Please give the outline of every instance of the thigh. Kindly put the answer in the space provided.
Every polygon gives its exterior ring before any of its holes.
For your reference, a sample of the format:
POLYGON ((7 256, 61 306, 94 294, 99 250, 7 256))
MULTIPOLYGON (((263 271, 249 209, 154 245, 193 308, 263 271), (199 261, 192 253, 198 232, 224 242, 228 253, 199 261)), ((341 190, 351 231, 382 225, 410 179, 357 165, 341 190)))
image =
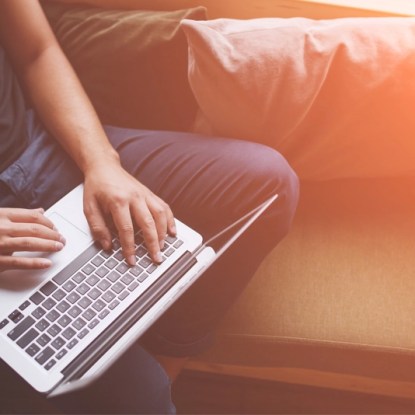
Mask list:
MULTIPOLYGON (((126 168, 170 205, 176 217, 197 230, 207 239, 274 194, 279 193, 278 199, 186 293, 151 329, 145 337, 145 344, 157 353, 180 356, 197 354, 209 344, 212 333, 220 320, 251 279, 263 259, 287 233, 292 221, 298 200, 298 179, 283 157, 273 149, 256 143, 231 139, 170 132, 125 132, 121 134, 131 134, 131 140, 122 140, 120 145, 114 140, 126 168)), ((110 137, 116 137, 117 129, 108 132, 110 137)))

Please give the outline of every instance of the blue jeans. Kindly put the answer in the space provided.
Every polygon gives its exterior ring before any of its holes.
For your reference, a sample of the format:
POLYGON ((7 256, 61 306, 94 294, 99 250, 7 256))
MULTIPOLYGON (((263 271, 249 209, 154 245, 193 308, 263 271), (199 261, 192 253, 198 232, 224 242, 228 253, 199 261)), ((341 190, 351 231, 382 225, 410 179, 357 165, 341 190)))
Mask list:
MULTIPOLYGON (((119 153, 124 167, 140 181, 169 204, 177 218, 199 231, 206 239, 237 219, 275 193, 280 197, 181 298, 143 337, 132 353, 142 357, 148 352, 180 357, 198 354, 210 344, 215 327, 249 281, 264 258, 288 232, 298 201, 298 179, 283 157, 273 149, 256 143, 226 138, 210 137, 178 132, 132 130, 106 126, 106 132, 111 142, 119 153)), ((83 180, 79 170, 30 113, 27 120, 31 145, 16 162, 0 175, 3 186, 0 190, 0 206, 48 207, 83 180)), ((124 372, 116 368, 123 363, 119 361, 95 386, 73 394, 83 399, 66 399, 71 403, 78 401, 76 408, 68 405, 69 411, 92 412, 151 412, 152 402, 145 403, 142 396, 130 392, 130 376, 145 380, 159 375, 162 392, 148 391, 146 395, 151 402, 158 393, 163 396, 163 412, 172 407, 168 393, 163 391, 166 381, 160 373, 160 368, 138 359, 135 366, 127 368, 129 375, 116 376, 124 372), (105 387, 106 383, 118 386, 114 392, 120 397, 99 408, 94 394, 104 395, 98 390, 105 387), (117 406, 121 400, 127 403, 121 408, 117 406)))

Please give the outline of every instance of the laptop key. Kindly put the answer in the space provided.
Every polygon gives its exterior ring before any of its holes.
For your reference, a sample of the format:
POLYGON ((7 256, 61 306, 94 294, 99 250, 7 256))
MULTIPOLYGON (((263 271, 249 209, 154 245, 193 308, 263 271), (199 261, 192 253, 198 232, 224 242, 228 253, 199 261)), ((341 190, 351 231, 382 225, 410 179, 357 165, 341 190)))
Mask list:
POLYGON ((29 355, 29 356, 34 357, 41 349, 38 345, 34 344, 32 344, 26 349, 26 353, 30 354, 29 355))
POLYGON ((41 346, 46 346, 51 340, 51 339, 47 334, 43 334, 35 341, 41 346))
POLYGON ((133 281, 133 283, 129 285, 128 290, 131 292, 135 290, 135 289, 139 287, 140 284, 139 283, 135 281, 134 283, 133 281))
POLYGON ((99 299, 92 305, 92 308, 98 312, 102 311, 106 306, 106 305, 103 301, 99 299))
POLYGON ((79 332, 77 337, 80 339, 83 339, 89 332, 89 330, 85 329, 83 329, 80 333, 79 332))
POLYGON ((66 349, 62 349, 56 356, 57 359, 59 360, 63 358, 67 353, 67 350, 66 349))
POLYGON ((96 275, 92 275, 88 277, 86 281, 90 286, 93 286, 97 284, 100 280, 96 275))
POLYGON ((51 281, 49 281, 38 290, 46 296, 48 296, 50 295, 58 288, 56 284, 55 284, 51 281))
POLYGON ((30 301, 26 300, 28 301, 23 302, 19 307, 20 310, 22 311, 26 309, 26 308, 30 306, 31 302, 30 304, 30 301))
POLYGON ((51 344, 56 350, 58 350, 62 348, 65 344, 65 342, 61 337, 57 337, 51 344))
POLYGON ((82 283, 76 290, 79 294, 83 295, 87 293, 90 289, 90 286, 86 285, 88 284, 82 283))
POLYGON ((77 304, 84 309, 86 309, 92 302, 93 301, 86 297, 85 297, 81 299, 77 304))
POLYGON ((81 308, 76 305, 75 304, 68 312, 68 314, 72 316, 74 318, 78 317, 82 312, 81 308))
POLYGON ((124 290, 125 286, 125 285, 119 282, 118 282, 112 286, 111 289, 112 290, 117 294, 119 294, 124 290))
POLYGON ((145 281, 149 276, 147 273, 143 273, 138 277, 138 281, 141 283, 145 281))
POLYGON ((99 256, 99 255, 95 257, 91 262, 91 263, 97 267, 98 267, 104 263, 105 262, 104 258, 100 257, 102 256, 99 256))
POLYGON ((39 306, 38 308, 37 308, 31 313, 34 318, 38 319, 45 315, 46 313, 46 312, 43 308, 39 306))
POLYGON ((92 320, 88 325, 88 328, 92 330, 94 328, 98 325, 100 321, 97 319, 92 320))
POLYGON ((111 269, 115 268, 118 264, 118 262, 113 258, 111 258, 107 260, 104 265, 108 268, 111 269))
POLYGON ((72 320, 69 316, 65 315, 63 315, 63 316, 59 318, 57 322, 60 326, 64 328, 68 326, 71 322, 72 320))
POLYGON ((71 280, 69 280, 62 286, 64 290, 68 292, 68 293, 72 291, 76 288, 76 284, 71 280))
POLYGON ((79 294, 75 292, 73 292, 69 294, 66 299, 71 303, 73 304, 79 300, 81 298, 79 294))
POLYGON ((51 298, 47 298, 42 304, 42 305, 46 310, 50 310, 56 305, 56 301, 51 298))
POLYGON ((69 327, 62 332, 62 336, 69 340, 76 334, 76 332, 73 328, 69 327))
POLYGON ((0 329, 3 329, 9 322, 9 320, 8 319, 4 319, 4 320, 0 322, 0 329))
POLYGON ((106 301, 108 303, 109 303, 117 296, 111 291, 107 291, 102 297, 102 299, 106 301))
POLYGON ((66 296, 66 294, 63 290, 59 289, 52 294, 52 296, 55 300, 60 301, 66 296))
POLYGON ((8 317, 9 319, 15 323, 16 323, 23 319, 24 315, 18 310, 14 310, 8 317))
POLYGON ((70 349, 71 349, 76 346, 77 343, 78 345, 78 341, 77 339, 73 339, 68 343, 67 348, 70 349))
POLYGON ((32 301, 35 305, 39 305, 45 298, 40 292, 37 292, 30 297, 30 301, 32 301))
POLYGON ((31 327, 35 322, 35 320, 30 316, 29 316, 24 319, 13 329, 7 334, 8 336, 11 340, 15 340, 17 339, 31 327))
POLYGON ((85 320, 84 320, 80 317, 78 318, 74 321, 73 326, 74 327, 78 330, 81 330, 86 324, 85 320))
POLYGON ((57 362, 53 359, 51 360, 44 366, 46 370, 50 370, 56 363, 57 362))
POLYGON ((99 282, 97 286, 103 291, 106 291, 111 285, 111 283, 107 280, 104 279, 99 282))
POLYGON ((151 258, 146 257, 142 258, 139 262, 139 265, 143 267, 143 268, 147 268, 148 267, 152 264, 152 260, 150 259, 151 258))
POLYGON ((107 277, 108 280, 112 282, 116 282, 121 276, 118 272, 112 271, 107 277))
POLYGON ((120 303, 120 302, 116 300, 115 300, 110 304, 109 304, 108 308, 112 310, 115 309, 120 303))
POLYGON ((51 322, 53 322, 57 320, 60 316, 60 312, 59 314, 56 310, 52 310, 48 313, 47 313, 45 317, 51 322))
POLYGON ((57 306, 56 308, 61 312, 63 313, 69 309, 70 308, 70 304, 65 301, 61 301, 57 306))
POLYGON ((93 288, 88 294, 88 298, 89 296, 92 300, 96 300, 102 293, 101 291, 96 288, 93 288))
POLYGON ((91 309, 87 309, 82 315, 82 316, 85 320, 90 321, 95 317, 97 313, 91 309))
POLYGON ((128 297, 130 293, 126 290, 122 292, 118 297, 119 300, 122 301, 127 297, 128 297))
POLYGON ((102 311, 98 316, 101 320, 105 318, 110 313, 109 310, 106 309, 102 311))
POLYGON ((109 272, 109 270, 103 266, 101 266, 96 272, 95 274, 101 277, 105 277, 109 272))
POLYGON ((87 275, 93 274, 91 273, 94 272, 96 268, 91 264, 88 264, 82 268, 82 271, 87 275))
POLYGON ((47 331, 47 333, 54 337, 60 333, 62 329, 60 327, 55 324, 54 323, 47 331))
POLYGON ((33 328, 32 328, 28 331, 22 336, 20 338, 16 343, 23 349, 27 347, 33 341, 34 341, 39 334, 39 332, 33 328))
POLYGON ((78 283, 78 284, 82 282, 86 277, 83 273, 79 272, 75 274, 72 279, 77 283, 78 283))
POLYGON ((42 332, 47 329, 50 325, 50 324, 47 320, 43 319, 42 319, 35 325, 36 329, 37 329, 42 332))
POLYGON ((38 363, 42 365, 45 363, 54 355, 55 351, 50 347, 46 347, 45 349, 38 354, 35 358, 35 359, 38 363))

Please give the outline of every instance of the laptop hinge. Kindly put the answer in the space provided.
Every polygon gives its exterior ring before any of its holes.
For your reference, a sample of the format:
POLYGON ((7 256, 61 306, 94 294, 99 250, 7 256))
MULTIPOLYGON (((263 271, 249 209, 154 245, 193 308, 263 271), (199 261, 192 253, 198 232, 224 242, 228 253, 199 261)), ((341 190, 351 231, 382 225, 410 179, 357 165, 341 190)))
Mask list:
POLYGON ((83 351, 66 367, 62 371, 64 378, 61 383, 80 378, 84 374, 119 340, 121 336, 125 333, 166 293, 180 280, 182 276, 192 268, 197 262, 195 257, 191 252, 187 251, 145 291, 109 326, 83 351))

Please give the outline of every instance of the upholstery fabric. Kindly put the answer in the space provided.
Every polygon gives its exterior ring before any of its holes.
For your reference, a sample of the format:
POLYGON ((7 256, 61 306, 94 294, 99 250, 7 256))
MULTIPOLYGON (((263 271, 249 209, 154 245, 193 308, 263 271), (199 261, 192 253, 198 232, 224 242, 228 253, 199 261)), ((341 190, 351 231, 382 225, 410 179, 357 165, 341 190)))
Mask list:
POLYGON ((302 179, 317 180, 358 177, 377 177, 411 175, 415 172, 415 119, 413 115, 415 104, 415 18, 349 18, 317 21, 303 18, 266 18, 247 20, 219 19, 205 22, 183 21, 182 26, 188 38, 190 50, 189 61, 189 77, 192 88, 201 110, 202 123, 195 130, 263 142, 282 152, 302 179))
POLYGON ((181 19, 206 19, 206 10, 202 7, 173 11, 109 10, 89 7, 59 4, 52 2, 43 2, 43 6, 56 35, 94 105, 103 123, 131 128, 173 130, 189 130, 196 114, 197 106, 187 80, 187 41, 179 26, 181 19))

